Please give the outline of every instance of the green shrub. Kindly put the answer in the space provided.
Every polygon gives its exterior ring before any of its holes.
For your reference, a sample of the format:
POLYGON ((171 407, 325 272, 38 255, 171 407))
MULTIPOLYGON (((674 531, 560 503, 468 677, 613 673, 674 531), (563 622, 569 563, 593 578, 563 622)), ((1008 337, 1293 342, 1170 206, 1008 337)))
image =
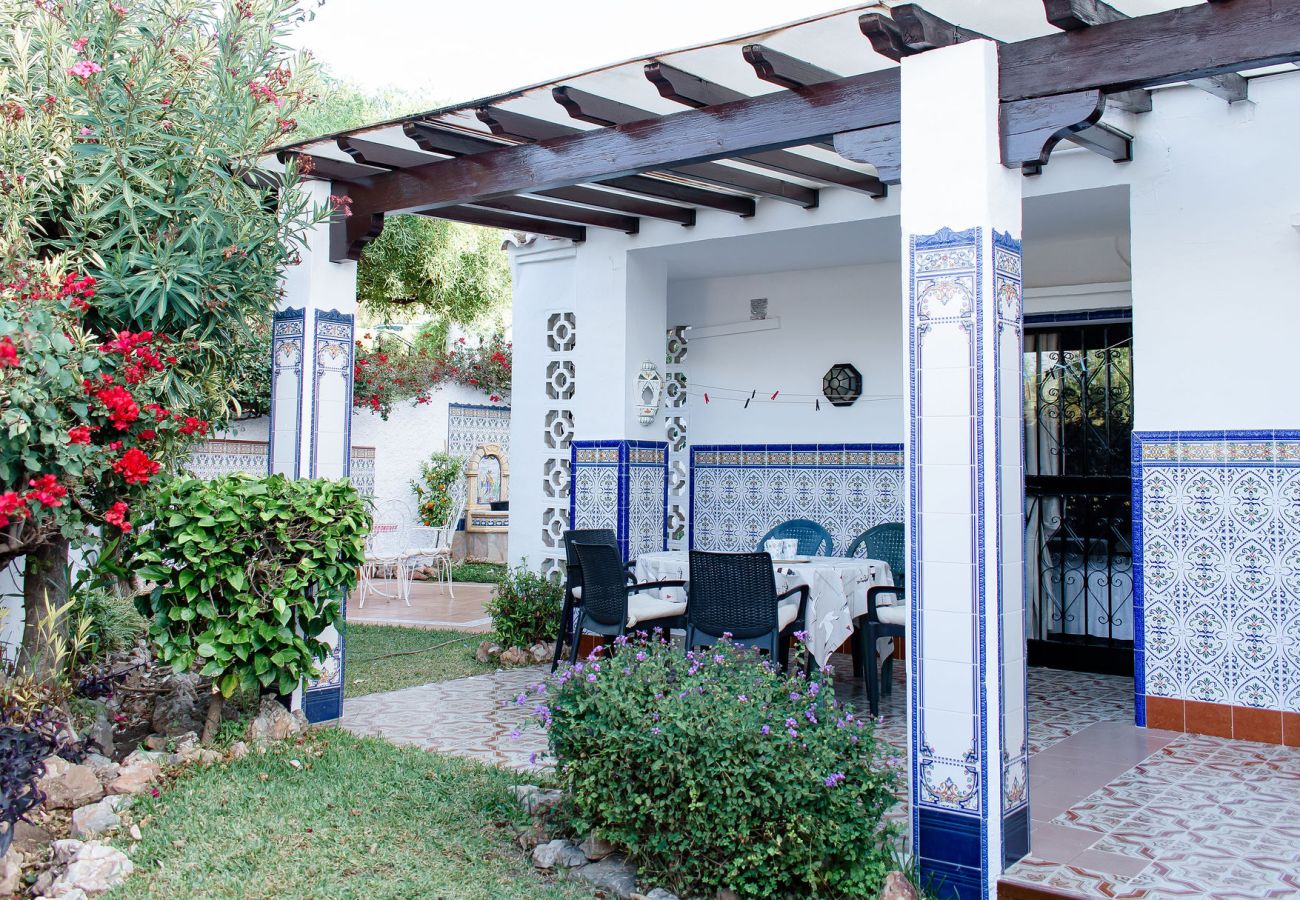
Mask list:
POLYGON ((558 579, 551 579, 529 570, 525 565, 503 571, 493 597, 486 605, 487 612, 492 616, 497 641, 505 648, 516 647, 527 648, 536 643, 552 640, 557 627, 562 605, 563 589, 558 579))
POLYGON ((448 524, 453 504, 453 488, 460 477, 465 460, 440 452, 435 452, 426 460, 421 463, 419 478, 411 480, 410 485, 417 499, 418 515, 425 526, 441 527, 448 524))
POLYGON ((137 610, 132 598, 122 596, 107 587, 88 585, 73 591, 69 620, 72 633, 85 635, 85 644, 80 655, 87 661, 99 661, 111 654, 131 647, 145 632, 146 622, 137 610))
POLYGON ((137 601, 161 660, 179 672, 197 667, 202 675, 213 678, 217 691, 204 738, 218 726, 220 701, 240 689, 291 692, 302 678, 316 674, 316 664, 328 655, 328 645, 318 638, 327 627, 342 625, 341 599, 356 583, 370 520, 364 501, 350 482, 233 475, 209 481, 185 478, 172 481, 160 491, 154 527, 142 531, 138 539, 139 575, 156 586, 137 601))
POLYGON ((667 644, 630 642, 606 659, 589 658, 548 681, 545 703, 536 708, 548 730, 561 787, 567 792, 578 833, 591 831, 629 850, 646 872, 684 896, 709 896, 727 887, 741 897, 870 897, 876 894, 893 863, 895 831, 881 819, 893 802, 898 763, 889 747, 874 737, 872 726, 836 700, 829 674, 783 676, 752 652, 723 643, 703 654, 685 654, 667 644))

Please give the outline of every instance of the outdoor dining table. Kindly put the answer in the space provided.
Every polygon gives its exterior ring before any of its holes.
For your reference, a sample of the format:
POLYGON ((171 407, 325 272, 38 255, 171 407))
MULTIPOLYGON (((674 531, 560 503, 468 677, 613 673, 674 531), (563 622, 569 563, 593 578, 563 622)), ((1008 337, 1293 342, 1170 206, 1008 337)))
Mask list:
MULTIPOLYGON (((809 634, 808 645, 816 662, 821 666, 854 632, 853 619, 867 612, 867 589, 874 586, 892 586, 893 580, 890 566, 882 560, 823 556, 813 556, 787 560, 773 560, 777 593, 781 593, 801 585, 808 585, 810 590, 806 611, 805 628, 809 634)), ((635 575, 638 583, 680 579, 688 582, 687 593, 689 599, 689 552, 674 550, 643 553, 636 559, 635 575)), ((785 602, 798 602, 795 597, 785 602)))

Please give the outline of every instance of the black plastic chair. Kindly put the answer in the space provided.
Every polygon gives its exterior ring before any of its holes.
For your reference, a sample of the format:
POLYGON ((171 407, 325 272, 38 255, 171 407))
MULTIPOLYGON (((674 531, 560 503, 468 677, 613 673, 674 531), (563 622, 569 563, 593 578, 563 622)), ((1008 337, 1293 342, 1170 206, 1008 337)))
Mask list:
MULTIPOLYGON (((570 662, 576 664, 581 636, 584 632, 609 637, 617 637, 627 633, 629 621, 631 595, 654 589, 671 587, 686 588, 686 581, 674 580, 629 584, 618 550, 603 543, 593 544, 574 541, 572 545, 582 568, 582 594, 571 639, 570 662)), ((653 613, 657 603, 650 601, 646 605, 652 613, 642 612, 636 617, 635 628, 648 630, 658 627, 666 631, 684 626, 684 616, 677 612, 666 615, 653 613)))
POLYGON ((796 539, 798 543, 798 556, 833 556, 833 539, 829 532, 818 523, 805 519, 793 519, 775 526, 759 540, 755 551, 763 552, 767 541, 771 539, 796 539))
POLYGON ((898 598, 895 605, 906 612, 906 566, 907 550, 903 523, 882 523, 858 536, 850 547, 849 556, 855 556, 860 549, 865 558, 882 560, 890 566, 894 582, 893 586, 873 586, 867 590, 867 613, 855 619, 854 653, 855 669, 859 663, 866 679, 871 716, 878 716, 881 693, 892 693, 892 652, 883 662, 878 671, 875 663, 877 640, 884 637, 901 638, 906 636, 907 624, 881 621, 879 611, 879 597, 888 594, 898 598))
POLYGON ((726 636, 736 645, 765 649, 785 668, 788 663, 788 640, 797 630, 803 630, 809 591, 806 584, 777 595, 772 558, 768 553, 725 553, 690 551, 689 574, 690 596, 686 616, 686 651, 711 645, 726 636), (797 594, 800 598, 796 614, 782 626, 781 601, 797 594))
MULTIPOLYGON (((618 549, 616 533, 610 529, 574 529, 565 532, 564 539, 566 554, 566 571, 564 600, 551 669, 554 673, 562 656, 565 642, 574 643, 573 632, 576 608, 580 606, 583 581, 581 563, 573 546, 575 542, 606 545, 618 549)), ((626 579, 632 580, 630 572, 626 579)))

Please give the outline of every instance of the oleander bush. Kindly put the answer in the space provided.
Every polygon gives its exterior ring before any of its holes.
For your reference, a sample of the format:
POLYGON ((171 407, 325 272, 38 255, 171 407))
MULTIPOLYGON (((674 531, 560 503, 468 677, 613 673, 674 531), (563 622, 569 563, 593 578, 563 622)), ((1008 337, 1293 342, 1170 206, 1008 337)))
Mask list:
POLYGON ((535 644, 553 639, 558 624, 562 606, 563 588, 558 579, 545 577, 528 569, 526 563, 503 571, 493 596, 485 606, 493 621, 496 639, 503 648, 528 648, 535 644))
POLYGON ((290 693, 304 677, 316 675, 330 648, 320 637, 329 626, 342 626, 342 598, 356 583, 371 520, 364 500, 349 481, 232 475, 208 481, 189 478, 175 479, 161 490, 153 527, 142 531, 137 541, 138 574, 155 587, 136 601, 140 612, 149 619, 148 632, 160 659, 179 673, 194 668, 214 681, 214 694, 203 739, 210 739, 219 724, 222 701, 241 689, 290 693))
POLYGON ((893 804, 899 762, 891 748, 875 737, 872 725, 835 699, 830 674, 785 676, 753 652, 723 642, 706 653, 686 654, 662 641, 624 642, 610 658, 592 656, 552 678, 537 711, 547 729, 559 781, 570 801, 576 833, 594 832, 629 851, 643 872, 685 896, 708 896, 727 888, 741 897, 874 897, 893 864, 895 830, 881 818, 893 804))

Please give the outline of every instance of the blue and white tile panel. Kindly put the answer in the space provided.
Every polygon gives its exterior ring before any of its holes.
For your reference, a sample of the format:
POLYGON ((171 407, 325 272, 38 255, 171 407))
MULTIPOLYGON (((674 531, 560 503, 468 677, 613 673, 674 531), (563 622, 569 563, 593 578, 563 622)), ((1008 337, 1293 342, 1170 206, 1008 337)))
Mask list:
POLYGON ((268 468, 263 471, 295 478, 301 475, 302 400, 304 388, 305 310, 301 308, 290 308, 274 312, 272 326, 272 368, 268 468))
POLYGON ((354 332, 354 315, 317 309, 314 316, 314 374, 310 460, 311 477, 339 478, 348 476, 350 465, 350 432, 352 408, 354 332))
MULTIPOLYGON (((185 466, 196 478, 211 479, 235 473, 244 473, 261 476, 267 474, 269 451, 267 442, 227 439, 213 439, 199 442, 190 453, 185 466)), ((376 462, 375 447, 352 446, 350 457, 351 480, 361 494, 367 497, 374 497, 376 462)))
POLYGON ((616 533, 623 559, 635 559, 640 553, 665 550, 667 521, 667 447, 663 441, 573 441, 571 466, 573 474, 570 519, 572 528, 608 528, 616 533))
POLYGON ((1135 432, 1133 436, 1133 476, 1137 711, 1142 725, 1145 695, 1300 713, 1300 430, 1275 431, 1135 432))
POLYGON ((688 370, 688 347, 687 326, 677 326, 666 330, 663 413, 665 432, 668 450, 668 505, 667 546, 672 549, 686 549, 689 545, 690 495, 690 474, 688 370))
POLYGON ((812 445, 770 444, 766 445, 704 445, 692 447, 690 472, 691 546, 699 550, 732 552, 753 551, 761 537, 777 524, 796 518, 812 519, 827 528, 833 538, 836 553, 844 553, 855 537, 877 524, 904 520, 903 446, 896 444, 832 444, 812 445))
POLYGON ((453 456, 467 458, 482 445, 496 445, 508 454, 510 442, 510 408, 506 406, 495 406, 471 404, 452 403, 448 405, 447 452, 453 456))
POLYGON ((1000 869, 1028 851, 1027 729, 1025 701, 1021 383, 1021 286, 1019 241, 982 227, 959 232, 948 230, 910 237, 908 306, 909 422, 907 457, 911 608, 910 638, 913 839, 923 874, 944 880, 959 897, 980 896, 1000 869))

